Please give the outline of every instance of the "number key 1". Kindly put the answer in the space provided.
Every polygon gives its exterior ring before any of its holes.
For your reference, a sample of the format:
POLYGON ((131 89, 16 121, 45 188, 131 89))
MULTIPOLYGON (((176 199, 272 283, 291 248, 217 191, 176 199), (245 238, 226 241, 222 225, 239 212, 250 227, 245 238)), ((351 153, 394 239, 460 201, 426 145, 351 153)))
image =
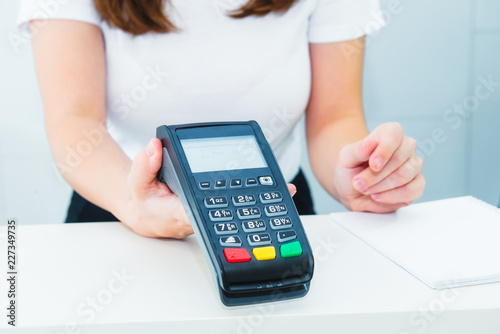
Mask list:
POLYGON ((206 208, 221 208, 226 207, 228 206, 228 202, 226 197, 208 197, 204 199, 204 203, 206 208))

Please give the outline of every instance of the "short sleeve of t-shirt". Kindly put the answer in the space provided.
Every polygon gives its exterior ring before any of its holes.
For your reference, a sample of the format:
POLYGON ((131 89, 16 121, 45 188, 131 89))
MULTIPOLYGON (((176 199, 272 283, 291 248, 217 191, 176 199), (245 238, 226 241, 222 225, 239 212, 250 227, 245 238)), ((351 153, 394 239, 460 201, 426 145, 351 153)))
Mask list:
POLYGON ((100 26, 101 18, 96 10, 92 0, 21 0, 17 23, 19 28, 23 31, 29 32, 29 21, 37 19, 62 19, 75 20, 89 23, 100 26))
POLYGON ((382 17, 379 2, 379 0, 318 0, 316 8, 310 17, 309 28, 309 43, 322 43, 343 41, 355 39, 367 34, 374 32, 384 26, 385 22, 382 17))

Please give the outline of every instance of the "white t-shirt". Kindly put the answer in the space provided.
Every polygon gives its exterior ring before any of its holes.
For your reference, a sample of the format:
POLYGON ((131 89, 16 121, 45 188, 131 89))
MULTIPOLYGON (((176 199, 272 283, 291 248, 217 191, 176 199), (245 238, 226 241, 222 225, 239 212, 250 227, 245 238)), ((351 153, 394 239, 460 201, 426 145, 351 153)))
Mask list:
POLYGON ((180 32, 163 34, 151 33, 135 37, 103 22, 95 9, 92 0, 22 0, 18 22, 22 30, 28 30, 28 20, 40 18, 69 19, 91 23, 101 28, 106 48, 107 78, 107 112, 109 132, 131 159, 155 136, 156 127, 165 124, 177 124, 208 121, 256 120, 262 128, 273 149, 285 177, 290 182, 298 172, 300 160, 300 132, 297 125, 306 108, 310 92, 310 63, 308 44, 332 42, 355 39, 382 26, 378 0, 300 0, 285 14, 270 14, 264 17, 229 18, 225 13, 244 4, 247 0, 207 0, 203 1, 173 0, 166 10, 169 17, 178 28, 180 32))

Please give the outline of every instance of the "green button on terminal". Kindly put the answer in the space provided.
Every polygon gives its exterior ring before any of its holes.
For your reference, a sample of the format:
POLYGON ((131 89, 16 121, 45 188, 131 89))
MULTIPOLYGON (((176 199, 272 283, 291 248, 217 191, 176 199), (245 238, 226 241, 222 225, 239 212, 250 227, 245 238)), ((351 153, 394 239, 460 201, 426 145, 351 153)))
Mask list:
POLYGON ((286 244, 280 246, 280 251, 281 257, 292 257, 301 255, 303 251, 299 241, 295 241, 290 243, 286 244))

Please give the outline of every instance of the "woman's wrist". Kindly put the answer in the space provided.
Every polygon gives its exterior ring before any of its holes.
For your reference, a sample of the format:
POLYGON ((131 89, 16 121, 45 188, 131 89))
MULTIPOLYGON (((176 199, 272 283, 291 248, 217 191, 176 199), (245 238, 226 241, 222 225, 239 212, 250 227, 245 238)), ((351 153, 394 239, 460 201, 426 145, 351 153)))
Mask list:
POLYGON ((128 177, 129 172, 130 174, 130 166, 125 174, 122 176, 118 182, 115 182, 115 185, 112 189, 105 197, 106 205, 106 209, 111 212, 114 216, 127 225, 130 225, 130 223, 133 219, 136 204, 134 200, 134 195, 132 189, 129 184, 128 177))

